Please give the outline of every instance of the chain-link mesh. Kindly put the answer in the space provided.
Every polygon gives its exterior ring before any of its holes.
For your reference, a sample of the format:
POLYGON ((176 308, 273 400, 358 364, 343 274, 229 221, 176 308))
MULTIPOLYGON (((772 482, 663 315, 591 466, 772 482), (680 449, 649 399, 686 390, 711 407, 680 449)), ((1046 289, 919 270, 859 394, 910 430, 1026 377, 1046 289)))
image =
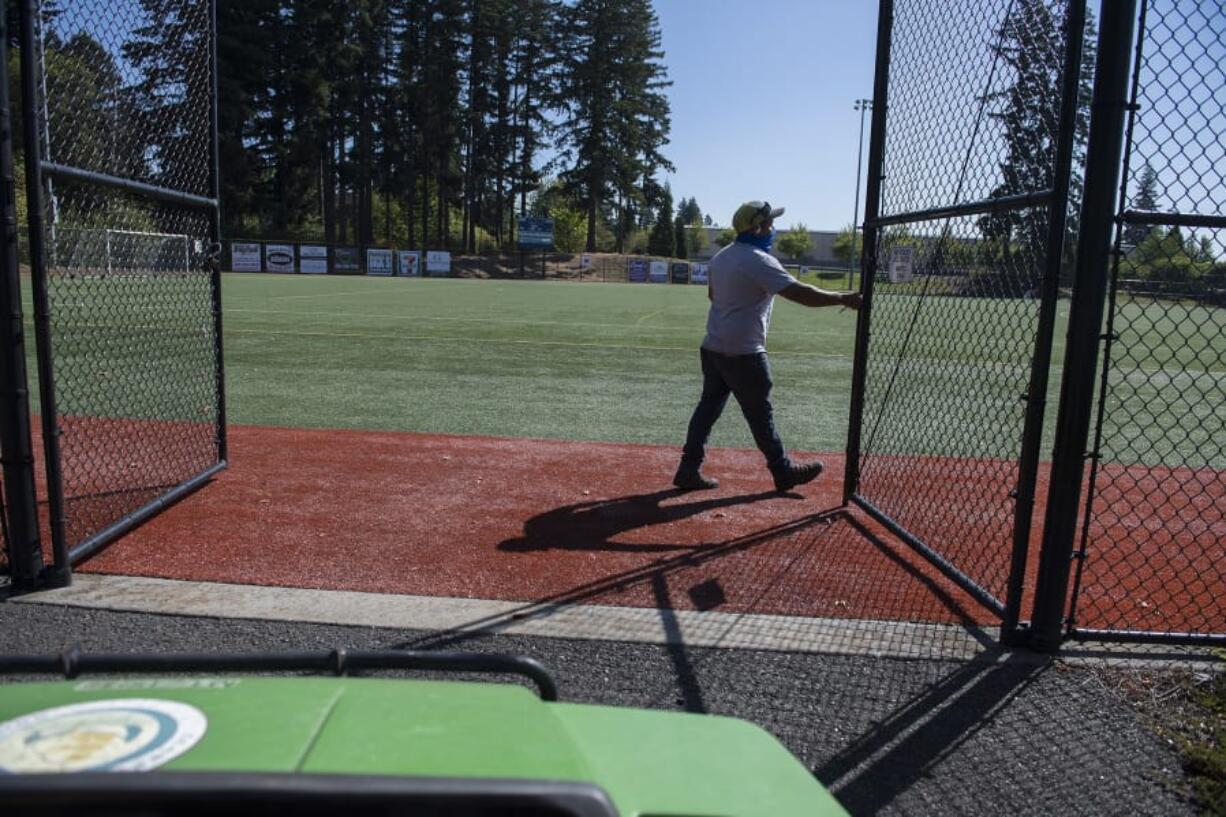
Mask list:
POLYGON ((40 40, 44 96, 44 160, 199 195, 209 195, 210 172, 212 83, 211 68, 211 3, 182 0, 137 0, 118 4, 42 2, 40 40))
POLYGON ((926 543, 934 547, 994 597, 1003 600, 1009 572, 1016 486, 1028 382, 1040 301, 1025 295, 1042 264, 1041 247, 1020 247, 987 270, 970 258, 971 269, 961 268, 944 245, 972 244, 978 231, 973 219, 960 219, 950 224, 949 237, 925 239, 898 227, 884 232, 879 245, 879 267, 887 268, 895 246, 915 246, 916 279, 909 283, 876 282, 874 291, 872 352, 867 369, 860 493, 926 543))
MULTIPOLYGON (((43 213, 46 274, 67 545, 78 545, 218 462, 220 401, 214 308, 213 213, 209 208, 167 203, 111 181, 66 177, 52 168, 46 172, 43 213)), ((43 98, 39 114, 44 162, 193 195, 211 194, 211 4, 141 0, 123 4, 43 4, 38 32, 43 98)))
POLYGON ((1064 58, 1065 5, 1034 0, 948 3, 934 0, 901 0, 895 3, 880 215, 895 218, 917 212, 917 219, 885 227, 878 232, 869 347, 866 368, 858 493, 998 601, 1004 600, 1009 576, 1022 439, 1041 302, 1041 283, 1046 263, 1049 207, 1013 205, 990 213, 935 219, 918 212, 1049 192, 1054 182, 1064 58))
POLYGON ((1226 160, 1226 37, 1226 10, 1216 1, 1152 0, 1147 7, 1126 177, 1126 214, 1120 230, 1097 446, 1098 458, 1074 623, 1079 628, 1198 634, 1226 633, 1226 339, 1226 160), (1202 226, 1173 224, 1154 213, 1210 216, 1202 226))

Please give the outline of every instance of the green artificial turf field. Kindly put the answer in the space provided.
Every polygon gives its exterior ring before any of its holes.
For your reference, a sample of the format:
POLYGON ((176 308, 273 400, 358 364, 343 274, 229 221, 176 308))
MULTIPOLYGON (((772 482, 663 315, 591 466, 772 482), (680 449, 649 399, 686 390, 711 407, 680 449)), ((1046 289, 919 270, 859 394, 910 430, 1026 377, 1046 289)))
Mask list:
MULTIPOLYGON (((223 282, 230 419, 236 423, 409 430, 432 432, 680 444, 701 385, 697 350, 704 331, 707 304, 705 287, 517 281, 348 278, 231 274, 223 282)), ((778 421, 786 446, 809 450, 842 449, 846 432, 855 313, 834 308, 811 310, 781 301, 776 303, 770 341, 775 378, 778 421)), ((715 445, 753 446, 752 440, 733 402, 712 439, 715 445)))
MULTIPOLYGON (((223 285, 228 418, 233 423, 298 427, 325 427, 634 442, 680 445, 701 385, 698 357, 707 308, 704 286, 238 274, 226 274, 223 285)), ((878 294, 864 441, 868 451, 1013 458, 1016 451, 1038 302, 897 293, 884 284, 878 294), (883 403, 889 412, 876 437, 876 411, 883 403), (895 374, 895 357, 905 349, 906 364, 895 374)), ((201 353, 198 323, 206 279, 195 276, 179 281, 79 279, 58 284, 55 307, 75 314, 56 323, 55 337, 61 413, 109 416, 177 417, 208 395, 183 396, 179 379, 161 373, 201 353), (142 405, 132 405, 122 394, 141 395, 142 405), (115 392, 124 381, 134 383, 130 392, 115 392), (81 384, 74 371, 98 381, 81 384)), ((1226 365, 1226 310, 1197 305, 1150 301, 1122 305, 1112 406, 1104 452, 1107 460, 1226 467, 1226 453, 1212 437, 1226 425, 1226 402, 1218 399, 1226 365)), ((788 449, 814 451, 843 450, 847 432, 855 314, 835 307, 812 310, 777 299, 770 337, 778 427, 788 449)), ((1058 304, 1042 455, 1046 458, 1055 425, 1069 302, 1058 304)), ((752 440, 733 400, 711 439, 714 446, 752 447, 752 440)), ((207 371, 208 360, 197 360, 193 370, 207 371)), ((835 289, 844 281, 822 281, 818 284, 835 289)))

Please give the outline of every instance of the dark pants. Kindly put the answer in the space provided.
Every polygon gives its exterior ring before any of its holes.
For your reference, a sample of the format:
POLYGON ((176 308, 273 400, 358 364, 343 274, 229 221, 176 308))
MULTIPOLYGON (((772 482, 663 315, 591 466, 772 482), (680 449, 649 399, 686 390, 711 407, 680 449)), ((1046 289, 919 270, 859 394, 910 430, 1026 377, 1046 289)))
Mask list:
POLYGON ((721 354, 705 349, 700 349, 703 378, 702 395, 690 421, 682 458, 683 466, 698 468, 704 459, 706 444, 715 423, 720 416, 730 394, 736 397, 758 447, 764 455, 769 469, 777 474, 791 466, 773 422, 773 410, 769 399, 773 383, 767 353, 731 356, 721 354))

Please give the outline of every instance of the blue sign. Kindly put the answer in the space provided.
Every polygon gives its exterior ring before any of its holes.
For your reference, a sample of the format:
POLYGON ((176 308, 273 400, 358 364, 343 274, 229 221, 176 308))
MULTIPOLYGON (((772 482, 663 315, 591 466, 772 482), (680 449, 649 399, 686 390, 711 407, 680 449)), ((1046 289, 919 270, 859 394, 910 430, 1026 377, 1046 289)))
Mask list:
POLYGON ((552 249, 554 245, 554 223, 552 219, 546 218, 519 218, 518 223, 518 248, 522 250, 539 249, 552 249))
POLYGON ((628 262, 628 271, 627 275, 628 281, 638 283, 648 281, 648 262, 644 259, 630 259, 628 262))

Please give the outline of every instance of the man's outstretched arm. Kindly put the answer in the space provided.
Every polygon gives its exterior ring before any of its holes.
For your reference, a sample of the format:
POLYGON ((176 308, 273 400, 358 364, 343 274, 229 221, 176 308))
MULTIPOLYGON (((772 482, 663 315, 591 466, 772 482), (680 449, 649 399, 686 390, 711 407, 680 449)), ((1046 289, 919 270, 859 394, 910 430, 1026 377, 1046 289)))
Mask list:
POLYGON ((777 293, 788 300, 810 307, 841 306, 858 310, 861 305, 861 294, 854 292, 837 292, 824 290, 811 285, 800 282, 794 282, 777 293))

